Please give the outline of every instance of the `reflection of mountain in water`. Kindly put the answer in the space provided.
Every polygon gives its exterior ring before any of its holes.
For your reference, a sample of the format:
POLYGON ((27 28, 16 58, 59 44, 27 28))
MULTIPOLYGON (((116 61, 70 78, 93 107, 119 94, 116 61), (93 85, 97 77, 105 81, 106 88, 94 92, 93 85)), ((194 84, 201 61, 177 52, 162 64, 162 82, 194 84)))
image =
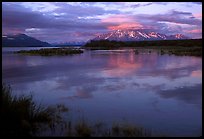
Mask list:
MULTIPOLYGON (((75 93, 69 96, 69 98, 91 98, 94 96, 94 92, 98 90, 114 91, 127 90, 130 86, 135 89, 141 88, 153 90, 159 94, 164 98, 169 97, 176 98, 177 93, 173 93, 181 90, 187 88, 189 84, 193 86, 200 83, 202 75, 201 66, 201 61, 199 58, 191 57, 180 57, 164 55, 162 56, 157 55, 157 51, 150 54, 144 52, 137 55, 136 56, 132 50, 125 51, 119 50, 121 51, 96 51, 88 52, 80 56, 55 58, 51 57, 47 58, 37 57, 34 58, 16 55, 14 57, 5 55, 4 58, 3 65, 7 67, 5 70, 3 67, 3 79, 11 80, 9 81, 13 84, 16 78, 17 83, 25 84, 26 83, 31 83, 35 81, 41 81, 54 78, 56 83, 55 89, 58 90, 66 91, 75 86, 75 93), (165 93, 162 89, 166 89, 165 93), (104 85, 106 81, 108 84, 104 85), (178 88, 182 86, 185 88, 178 88)), ((196 96, 202 95, 198 93, 198 94, 191 98, 196 100, 186 101, 195 103, 198 99, 196 96)), ((184 95, 186 93, 179 93, 180 96, 184 95)), ((186 95, 194 95, 189 92, 186 95)), ((183 97, 187 99, 190 97, 183 97)), ((179 96, 179 100, 182 100, 179 96)))
POLYGON ((131 75, 137 71, 137 69, 141 68, 142 64, 141 66, 142 63, 138 62, 136 62, 136 58, 135 60, 134 55, 135 55, 133 51, 128 54, 123 54, 123 53, 116 55, 111 55, 111 53, 107 64, 107 68, 108 67, 106 70, 102 71, 104 75, 104 76, 111 77, 124 77, 130 75, 131 75))

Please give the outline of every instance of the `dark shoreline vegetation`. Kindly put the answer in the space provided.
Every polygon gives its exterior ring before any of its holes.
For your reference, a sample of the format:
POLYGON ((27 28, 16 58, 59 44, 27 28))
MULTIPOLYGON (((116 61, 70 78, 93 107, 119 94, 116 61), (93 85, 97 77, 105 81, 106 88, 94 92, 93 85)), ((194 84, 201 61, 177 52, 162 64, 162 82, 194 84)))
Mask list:
POLYGON ((46 107, 41 105, 37 105, 33 100, 33 99, 32 95, 28 96, 24 96, 24 95, 18 97, 13 95, 12 91, 10 86, 3 83, 2 86, 2 97, 1 104, 2 102, 1 113, 1 134, 5 136, 35 136, 41 131, 45 129, 43 128, 48 128, 52 130, 56 127, 56 125, 62 124, 63 122, 61 115, 62 112, 68 111, 69 110, 62 105, 52 106, 46 107))
POLYGON ((105 40, 93 41, 93 40, 83 46, 83 48, 91 50, 110 50, 124 48, 135 48, 136 52, 137 55, 140 52, 136 49, 154 49, 159 50, 161 55, 166 54, 172 54, 180 56, 195 56, 202 57, 202 39, 190 39, 188 40, 169 40, 151 41, 139 41, 129 42, 113 41, 105 40))
MULTIPOLYGON (((38 105, 34 102, 32 96, 21 96, 17 97, 12 94, 12 91, 10 86, 3 83, 2 86, 2 97, 1 104, 2 102, 1 113, 1 135, 6 136, 41 136, 41 132, 51 130, 49 131, 54 132, 60 127, 61 130, 66 131, 64 136, 81 137, 89 137, 93 136, 104 137, 149 137, 153 136, 151 131, 141 127, 138 127, 134 125, 126 123, 114 123, 110 128, 106 128, 102 122, 98 122, 93 125, 88 124, 85 120, 79 120, 74 126, 72 121, 66 121, 63 119, 61 114, 65 112, 69 112, 69 109, 64 106, 65 105, 59 104, 60 105, 45 107, 47 106, 38 105)), ((161 134, 159 136, 166 136, 161 134)))
POLYGON ((44 48, 37 50, 22 50, 14 52, 15 53, 21 54, 32 55, 37 55, 46 56, 61 55, 66 55, 79 54, 83 53, 83 50, 75 48, 66 48, 62 47, 64 48, 44 48))

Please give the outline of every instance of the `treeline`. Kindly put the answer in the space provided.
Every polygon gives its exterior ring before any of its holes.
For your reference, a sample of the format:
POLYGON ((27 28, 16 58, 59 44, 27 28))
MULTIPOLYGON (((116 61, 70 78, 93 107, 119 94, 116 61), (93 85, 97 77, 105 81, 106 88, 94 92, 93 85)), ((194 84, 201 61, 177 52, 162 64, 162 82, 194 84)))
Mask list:
POLYGON ((167 40, 145 41, 127 41, 129 42, 116 41, 102 40, 96 41, 92 40, 86 44, 85 43, 84 47, 97 48, 105 47, 109 48, 120 47, 135 47, 152 46, 178 46, 187 47, 191 47, 195 46, 200 47, 202 46, 202 39, 189 39, 187 40, 167 40))
POLYGON ((44 49, 34 50, 21 50, 13 53, 27 54, 32 55, 50 56, 55 55, 63 55, 78 54, 83 53, 83 50, 79 49, 69 48, 42 48, 44 49))
POLYGON ((87 43, 83 46, 85 49, 96 50, 104 49, 108 50, 113 49, 118 49, 120 47, 125 47, 125 42, 110 41, 108 40, 96 40, 98 41, 91 40, 91 41, 87 43))

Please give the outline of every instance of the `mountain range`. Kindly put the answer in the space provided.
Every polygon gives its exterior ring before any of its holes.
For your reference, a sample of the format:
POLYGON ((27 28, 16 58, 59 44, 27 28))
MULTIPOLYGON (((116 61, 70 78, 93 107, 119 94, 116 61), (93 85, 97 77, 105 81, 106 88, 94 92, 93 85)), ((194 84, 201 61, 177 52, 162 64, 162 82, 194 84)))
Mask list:
POLYGON ((106 40, 123 41, 143 41, 160 40, 173 40, 186 39, 190 39, 190 38, 181 34, 169 35, 170 36, 163 34, 147 30, 117 30, 108 33, 102 34, 94 38, 93 40, 106 40))
MULTIPOLYGON (((190 39, 190 38, 181 34, 169 35, 170 36, 167 35, 151 31, 145 30, 118 30, 99 35, 91 40, 106 40, 125 41, 142 41, 161 40, 175 40, 186 39, 190 39)), ((3 35, 2 38, 2 46, 5 47, 41 47, 60 46, 66 46, 79 45, 83 45, 87 42, 72 42, 60 43, 52 44, 52 45, 46 42, 41 41, 32 37, 28 36, 24 34, 18 34, 14 35, 3 35)))
POLYGON ((41 41, 32 37, 28 36, 24 34, 17 34, 15 35, 3 35, 2 38, 2 46, 5 47, 33 47, 31 46, 36 47, 47 47, 52 46, 49 43, 41 41))

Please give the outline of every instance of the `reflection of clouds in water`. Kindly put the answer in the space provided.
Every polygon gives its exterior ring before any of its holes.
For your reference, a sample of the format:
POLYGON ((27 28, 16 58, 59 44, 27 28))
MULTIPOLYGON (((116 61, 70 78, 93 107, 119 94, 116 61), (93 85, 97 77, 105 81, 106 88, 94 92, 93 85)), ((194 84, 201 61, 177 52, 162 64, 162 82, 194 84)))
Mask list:
POLYGON ((200 69, 202 65, 201 66, 202 61, 200 58, 190 57, 165 56, 159 56, 155 54, 148 55, 141 55, 143 54, 136 55, 135 54, 130 52, 129 54, 122 53, 119 55, 109 54, 109 57, 108 62, 105 68, 101 69, 101 71, 97 73, 88 73, 91 75, 96 77, 111 78, 120 78, 124 77, 126 78, 132 76, 138 75, 145 76, 154 76, 156 77, 161 76, 165 76, 165 77, 173 80, 174 79, 182 77, 187 77, 191 75, 192 71, 200 69))
POLYGON ((57 85, 56 89, 67 90, 72 87, 77 87, 82 85, 86 86, 93 85, 91 86, 96 86, 102 84, 105 80, 102 78, 97 78, 91 77, 86 74, 82 74, 78 73, 80 74, 67 74, 70 76, 62 76, 57 78, 56 81, 57 85))
POLYGON ((4 71, 2 75, 5 80, 15 84, 16 83, 26 83, 36 81, 45 80, 50 79, 56 76, 56 72, 47 69, 54 69, 50 66, 44 65, 37 65, 39 66, 29 67, 31 66, 23 67, 24 68, 20 67, 10 68, 4 71))
POLYGON ((153 91, 157 91, 163 89, 164 89, 166 84, 164 83, 157 85, 151 85, 147 83, 145 83, 140 86, 143 86, 144 88, 151 89, 153 91))
POLYGON ((144 72, 140 70, 141 71, 137 72, 137 75, 149 76, 156 77, 160 76, 164 76, 169 79, 173 80, 174 79, 183 77, 187 77, 191 75, 192 71, 197 70, 200 68, 197 66, 190 66, 190 65, 186 67, 176 68, 176 67, 173 69, 154 69, 154 67, 147 72, 144 72))
POLYGON ((158 94, 163 98, 173 98, 184 101, 184 102, 192 104, 201 105, 202 101, 202 84, 198 84, 198 85, 186 87, 182 87, 170 90, 160 90, 156 93, 158 94))
POLYGON ((202 60, 201 58, 191 57, 185 57, 171 56, 165 55, 167 56, 153 56, 155 57, 150 59, 152 59, 150 63, 149 61, 145 59, 149 57, 145 56, 144 57, 140 57, 140 61, 142 64, 142 65, 141 69, 137 70, 136 74, 138 75, 151 76, 164 76, 170 79, 174 79, 186 76, 190 76, 190 75, 193 70, 197 70, 201 68, 202 66, 202 60))
POLYGON ((163 69, 175 69, 191 66, 196 66, 201 65, 199 64, 203 61, 200 61, 200 58, 192 57, 177 57, 177 59, 175 62, 175 56, 169 56, 165 59, 166 65, 165 63, 163 69))
POLYGON ((4 54, 2 63, 3 63, 2 73, 3 79, 7 80, 5 81, 10 81, 12 84, 19 83, 19 82, 24 83, 36 81, 49 80, 55 79, 55 77, 66 76, 75 76, 81 73, 87 73, 86 69, 90 72, 92 69, 96 69, 101 66, 107 61, 102 60, 104 59, 98 60, 92 60, 86 53, 85 58, 83 55, 73 56, 55 56, 51 57, 33 56, 16 55, 12 54, 13 55, 5 55, 4 54))
POLYGON ((117 55, 110 55, 110 59, 109 59, 107 67, 110 69, 104 70, 102 71, 101 74, 103 77, 123 77, 131 75, 138 69, 142 67, 141 63, 138 63, 135 61, 134 54, 133 52, 129 53, 129 55, 125 54, 117 55))
POLYGON ((34 66, 43 65, 44 62, 43 62, 42 58, 36 57, 35 59, 34 55, 32 59, 31 57, 28 62, 27 60, 27 65, 30 66, 34 66))
POLYGON ((76 87, 74 95, 61 98, 64 99, 76 99, 80 98, 81 99, 86 99, 94 97, 93 96, 92 92, 98 89, 94 86, 87 86, 85 87, 76 87))
POLYGON ((197 71, 192 71, 191 76, 194 77, 198 78, 202 78, 202 70, 195 70, 197 71))
POLYGON ((121 90, 126 88, 126 85, 121 83, 120 83, 116 85, 112 84, 104 86, 103 88, 109 91, 116 91, 121 90))
POLYGON ((140 87, 140 84, 135 82, 132 82, 132 85, 136 87, 140 87))
POLYGON ((159 112, 163 112, 164 113, 164 111, 162 111, 159 107, 159 100, 157 99, 153 99, 153 101, 151 100, 149 101, 152 101, 151 104, 153 107, 155 111, 159 112))
MULTIPOLYGON (((35 81, 47 81, 51 80, 54 81, 52 88, 58 89, 62 91, 68 91, 70 88, 84 86, 92 86, 99 87, 104 90, 113 91, 117 91, 131 88, 134 89, 147 88, 151 86, 155 90, 160 87, 167 90, 173 89, 177 88, 181 86, 185 87, 191 86, 202 83, 201 76, 202 78, 202 70, 200 70, 202 65, 202 59, 193 57, 162 56, 158 56, 157 54, 149 54, 151 55, 143 54, 136 55, 132 52, 121 52, 123 53, 115 52, 108 52, 105 56, 100 54, 100 52, 94 56, 90 50, 81 55, 62 57, 28 57, 17 55, 8 56, 5 55, 3 58, 4 67, 2 74, 3 78, 4 79, 12 84, 25 83, 23 84, 31 83, 35 81), (114 81, 118 79, 118 82, 114 81)), ((76 96, 83 96, 80 93, 84 94, 82 90, 86 90, 81 88, 81 92, 78 88, 79 95, 76 92, 76 96)), ((46 87, 50 87, 48 84, 46 87)))
POLYGON ((4 71, 3 72, 2 77, 3 75, 3 79, 7 81, 15 84, 16 83, 24 83, 34 81, 39 79, 43 79, 45 78, 43 73, 41 76, 35 76, 35 72, 36 74, 38 70, 40 70, 39 68, 35 70, 34 68, 30 67, 23 68, 19 67, 17 68, 11 68, 4 71))
POLYGON ((169 75, 157 76, 144 76, 138 75, 140 76, 135 75, 137 76, 133 76, 130 78, 126 78, 120 79, 124 82, 126 82, 126 84, 130 84, 136 87, 143 88, 145 88, 149 86, 147 85, 154 86, 158 86, 162 85, 165 89, 171 89, 176 88, 182 86, 194 86, 194 85, 202 83, 202 80, 199 78, 193 78, 190 76, 186 76, 180 77, 173 79, 171 79, 167 76, 169 75))
MULTIPOLYGON (((194 104, 200 108, 202 107, 202 81, 201 83, 193 84, 192 83, 188 84, 183 84, 183 87, 181 84, 170 88, 168 83, 163 83, 151 85, 153 84, 149 83, 151 84, 145 83, 141 83, 143 84, 136 83, 136 87, 137 86, 146 90, 146 89, 156 93, 157 95, 158 93, 161 98, 169 99, 168 98, 174 99, 178 99, 176 100, 182 101, 189 104, 194 104)), ((155 107, 157 103, 156 102, 158 101, 152 103, 155 103, 151 105, 153 105, 153 107, 155 107)), ((185 78, 184 80, 186 80, 185 78)), ((155 109, 157 109, 156 107, 155 109)))
POLYGON ((146 88, 152 90, 161 97, 167 99, 169 98, 174 99, 180 100, 186 103, 190 104, 194 104, 198 106, 199 107, 201 107, 202 99, 202 84, 198 84, 194 86, 176 87, 178 88, 171 89, 167 89, 169 90, 164 89, 164 84, 159 85, 155 86, 150 86, 152 85, 145 84, 146 88))
POLYGON ((132 69, 127 69, 129 70, 125 69, 127 70, 121 69, 114 69, 110 70, 105 70, 100 74, 104 77, 120 77, 127 76, 127 75, 132 73, 133 71, 134 73, 134 69, 130 70, 132 69))
POLYGON ((9 55, 3 55, 2 60, 2 68, 8 68, 9 66, 9 68, 13 67, 26 66, 27 65, 27 61, 28 61, 26 56, 20 56, 16 55, 16 56, 8 54, 9 55))

